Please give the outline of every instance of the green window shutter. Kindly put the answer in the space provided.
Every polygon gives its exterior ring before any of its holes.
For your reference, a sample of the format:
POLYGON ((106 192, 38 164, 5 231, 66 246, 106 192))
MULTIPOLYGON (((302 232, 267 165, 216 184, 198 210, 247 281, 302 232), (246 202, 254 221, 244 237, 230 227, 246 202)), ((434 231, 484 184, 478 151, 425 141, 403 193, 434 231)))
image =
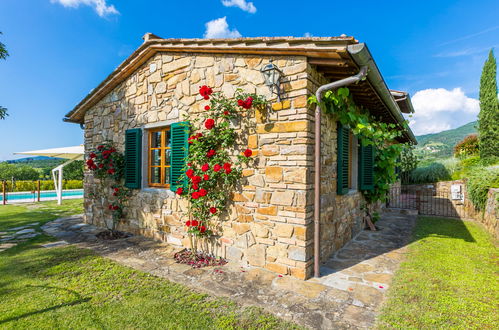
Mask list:
POLYGON ((136 129, 132 129, 126 130, 125 135, 125 169, 124 173, 125 179, 125 187, 133 189, 141 189, 141 176, 142 136, 142 130, 138 128, 136 129))
POLYGON ((349 187, 348 188, 349 168, 349 129, 338 122, 337 135, 338 133, 337 140, 337 195, 343 195, 348 193, 349 187))
POLYGON ((365 145, 367 146, 360 145, 359 150, 359 186, 360 190, 374 190, 374 165, 375 149, 373 145, 365 145))
POLYGON ((185 176, 187 157, 188 159, 188 148, 189 126, 189 122, 179 122, 171 125, 171 152, 170 175, 170 189, 175 192, 180 187, 187 188, 187 177, 185 176))

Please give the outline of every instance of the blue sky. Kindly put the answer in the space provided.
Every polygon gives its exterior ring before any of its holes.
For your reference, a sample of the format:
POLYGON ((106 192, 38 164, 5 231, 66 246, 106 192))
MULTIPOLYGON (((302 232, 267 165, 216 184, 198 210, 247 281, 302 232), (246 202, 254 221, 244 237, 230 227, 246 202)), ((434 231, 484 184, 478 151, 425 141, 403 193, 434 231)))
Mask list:
POLYGON ((0 160, 16 158, 12 153, 18 151, 82 144, 82 132, 78 125, 61 122, 63 116, 100 82, 140 44, 142 35, 149 31, 162 37, 183 38, 198 38, 214 36, 335 36, 345 33, 367 43, 390 88, 410 91, 417 113, 412 120, 412 126, 416 134, 427 133, 456 127, 475 119, 478 108, 477 99, 481 69, 489 48, 499 46, 499 1, 357 1, 349 5, 342 1, 307 1, 219 0, 197 1, 146 0, 138 1, 111 0, 0 0, 0 39, 12 55, 6 61, 0 61, 0 105, 8 108, 10 115, 5 121, 0 121, 0 160))

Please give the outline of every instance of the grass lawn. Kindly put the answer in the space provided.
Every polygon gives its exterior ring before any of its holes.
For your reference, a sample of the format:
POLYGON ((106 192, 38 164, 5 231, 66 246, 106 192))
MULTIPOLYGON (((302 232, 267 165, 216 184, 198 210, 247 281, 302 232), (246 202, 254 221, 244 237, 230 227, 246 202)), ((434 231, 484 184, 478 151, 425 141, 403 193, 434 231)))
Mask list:
MULTIPOLYGON (((52 241, 50 237, 42 235, 0 253, 0 329, 104 328, 111 329, 129 328, 166 329, 249 328, 288 329, 297 327, 255 308, 242 308, 227 299, 214 298, 191 290, 185 287, 151 275, 125 267, 98 256, 89 251, 72 247, 64 247, 47 249, 40 247, 41 243, 52 241)), ((61 208, 52 202, 30 205, 0 206, 0 231, 25 224, 36 222, 45 222, 59 217, 81 212, 81 200, 67 200, 61 208)))
POLYGON ((420 329, 453 328, 497 329, 499 318, 497 311, 499 306, 498 263, 498 255, 490 236, 482 227, 472 222, 457 220, 428 217, 421 217, 416 225, 413 242, 407 259, 396 274, 378 323, 379 328, 416 328, 420 329))

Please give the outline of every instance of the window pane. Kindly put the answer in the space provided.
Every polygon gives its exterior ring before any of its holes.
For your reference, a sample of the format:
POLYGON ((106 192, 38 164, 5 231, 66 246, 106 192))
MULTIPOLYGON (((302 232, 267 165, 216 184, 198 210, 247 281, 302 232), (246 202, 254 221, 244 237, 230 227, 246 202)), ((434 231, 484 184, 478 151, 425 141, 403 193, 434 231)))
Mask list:
POLYGON ((164 182, 162 183, 166 184, 170 184, 170 168, 168 167, 164 167, 166 168, 163 168, 165 172, 164 178, 164 182))
POLYGON ((151 183, 161 183, 161 180, 160 167, 152 167, 151 170, 151 183))
POLYGON ((171 147, 170 139, 171 135, 171 134, 170 130, 167 130, 166 133, 166 147, 171 147))
POLYGON ((163 164, 168 166, 170 165, 171 149, 167 149, 163 150, 165 151, 165 164, 163 164))
POLYGON ((161 146, 161 133, 160 131, 158 132, 151 132, 151 148, 160 148, 161 146))
POLYGON ((160 166, 161 164, 161 150, 151 150, 151 162, 150 166, 160 166))

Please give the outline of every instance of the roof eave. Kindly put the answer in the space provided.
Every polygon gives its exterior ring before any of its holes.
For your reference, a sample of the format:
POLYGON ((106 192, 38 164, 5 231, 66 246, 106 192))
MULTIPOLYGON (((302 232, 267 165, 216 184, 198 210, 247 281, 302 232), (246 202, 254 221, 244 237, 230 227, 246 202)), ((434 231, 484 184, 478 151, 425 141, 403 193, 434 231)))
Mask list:
POLYGON ((352 58, 359 67, 364 66, 369 66, 369 72, 367 76, 367 79, 374 88, 383 101, 383 102, 399 125, 403 129, 408 140, 413 144, 417 144, 417 141, 411 129, 405 124, 405 120, 402 115, 400 109, 387 86, 370 52, 365 43, 361 43, 347 46, 348 51, 352 58))
POLYGON ((157 36, 146 34, 144 38, 144 43, 139 47, 94 89, 69 112, 65 116, 64 120, 68 122, 83 123, 83 116, 77 116, 82 112, 84 112, 100 100, 132 72, 156 53, 160 51, 185 52, 212 53, 239 53, 243 51, 248 54, 277 55, 290 55, 313 57, 331 57, 335 53, 340 51, 346 53, 348 45, 358 42, 352 37, 300 38, 280 37, 250 38, 224 39, 161 39, 157 36))

